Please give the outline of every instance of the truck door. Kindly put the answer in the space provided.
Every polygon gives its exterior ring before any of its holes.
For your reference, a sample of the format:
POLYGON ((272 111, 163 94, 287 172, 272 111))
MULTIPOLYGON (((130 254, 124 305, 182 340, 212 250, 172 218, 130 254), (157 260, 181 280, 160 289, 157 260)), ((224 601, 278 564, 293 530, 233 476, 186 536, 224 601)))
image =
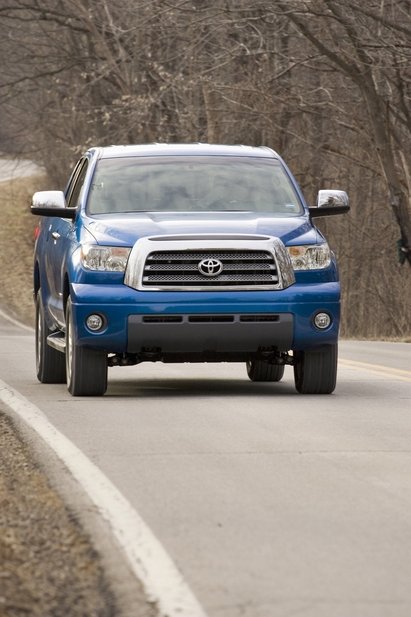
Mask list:
MULTIPOLYGON (((66 269, 67 254, 75 248, 76 240, 76 221, 71 219, 61 218, 52 218, 50 222, 47 235, 49 245, 47 253, 47 259, 46 268, 50 289, 50 295, 48 307, 54 319, 63 327, 65 321, 63 301, 63 290, 64 276, 66 269)), ((72 175, 66 191, 66 197, 67 207, 72 208, 77 208, 80 202, 80 197, 88 167, 88 160, 85 158, 79 161, 72 175)))

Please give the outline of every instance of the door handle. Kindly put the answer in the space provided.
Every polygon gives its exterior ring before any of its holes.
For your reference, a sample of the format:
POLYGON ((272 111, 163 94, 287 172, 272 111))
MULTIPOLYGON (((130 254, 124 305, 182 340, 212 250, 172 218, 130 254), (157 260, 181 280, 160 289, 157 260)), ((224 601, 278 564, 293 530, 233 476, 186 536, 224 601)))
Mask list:
POLYGON ((56 240, 60 238, 60 234, 57 232, 52 232, 52 234, 51 235, 54 240, 56 240))

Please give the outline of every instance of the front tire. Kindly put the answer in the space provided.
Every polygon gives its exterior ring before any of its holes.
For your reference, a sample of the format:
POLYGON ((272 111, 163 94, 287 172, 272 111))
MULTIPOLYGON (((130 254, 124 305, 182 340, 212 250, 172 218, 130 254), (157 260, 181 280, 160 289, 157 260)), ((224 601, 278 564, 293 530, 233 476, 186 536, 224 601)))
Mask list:
POLYGON ((102 396, 105 392, 107 388, 107 356, 105 352, 78 346, 76 342, 71 299, 69 298, 67 303, 66 312, 66 361, 67 383, 68 390, 72 396, 102 396))
POLYGON ((260 382, 279 382, 282 378, 284 374, 284 365, 280 365, 270 364, 266 362, 259 360, 249 360, 246 364, 247 372, 248 376, 251 381, 260 382))
POLYGON ((36 297, 36 316, 35 339, 36 363, 36 372, 38 380, 42 383, 64 383, 66 380, 66 370, 64 353, 61 352, 51 347, 47 344, 47 338, 52 332, 48 327, 45 319, 43 302, 40 288, 36 297))
POLYGON ((295 386, 298 392, 304 394, 331 394, 334 390, 336 386, 338 353, 338 345, 336 344, 315 349, 295 352, 296 363, 294 366, 294 372, 295 386))

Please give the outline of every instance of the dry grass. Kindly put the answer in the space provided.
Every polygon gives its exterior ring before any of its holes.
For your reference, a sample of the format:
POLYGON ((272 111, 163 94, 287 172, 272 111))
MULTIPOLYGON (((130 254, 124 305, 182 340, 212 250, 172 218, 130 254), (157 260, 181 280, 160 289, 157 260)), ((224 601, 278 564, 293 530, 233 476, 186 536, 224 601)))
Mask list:
POLYGON ((0 617, 85 617, 112 617, 116 614, 114 600, 108 588, 98 557, 87 538, 54 489, 50 487, 47 478, 34 462, 30 451, 20 438, 7 416, 0 414, 0 617))
POLYGON ((34 306, 32 294, 33 285, 32 280, 34 240, 34 232, 39 220, 30 213, 30 202, 33 192, 46 189, 46 178, 42 176, 33 176, 26 178, 16 179, 0 183, 0 304, 3 309, 16 318, 30 326, 34 326, 34 306))

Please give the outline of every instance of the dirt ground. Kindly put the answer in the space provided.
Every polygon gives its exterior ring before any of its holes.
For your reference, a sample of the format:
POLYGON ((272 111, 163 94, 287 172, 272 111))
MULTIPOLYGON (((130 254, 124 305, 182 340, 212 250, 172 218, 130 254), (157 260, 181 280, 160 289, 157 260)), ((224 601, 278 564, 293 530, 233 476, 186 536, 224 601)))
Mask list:
POLYGON ((0 617, 114 617, 116 613, 115 602, 99 562, 98 556, 80 527, 57 493, 51 487, 46 476, 36 464, 30 451, 21 439, 7 416, 0 409, 0 617))

